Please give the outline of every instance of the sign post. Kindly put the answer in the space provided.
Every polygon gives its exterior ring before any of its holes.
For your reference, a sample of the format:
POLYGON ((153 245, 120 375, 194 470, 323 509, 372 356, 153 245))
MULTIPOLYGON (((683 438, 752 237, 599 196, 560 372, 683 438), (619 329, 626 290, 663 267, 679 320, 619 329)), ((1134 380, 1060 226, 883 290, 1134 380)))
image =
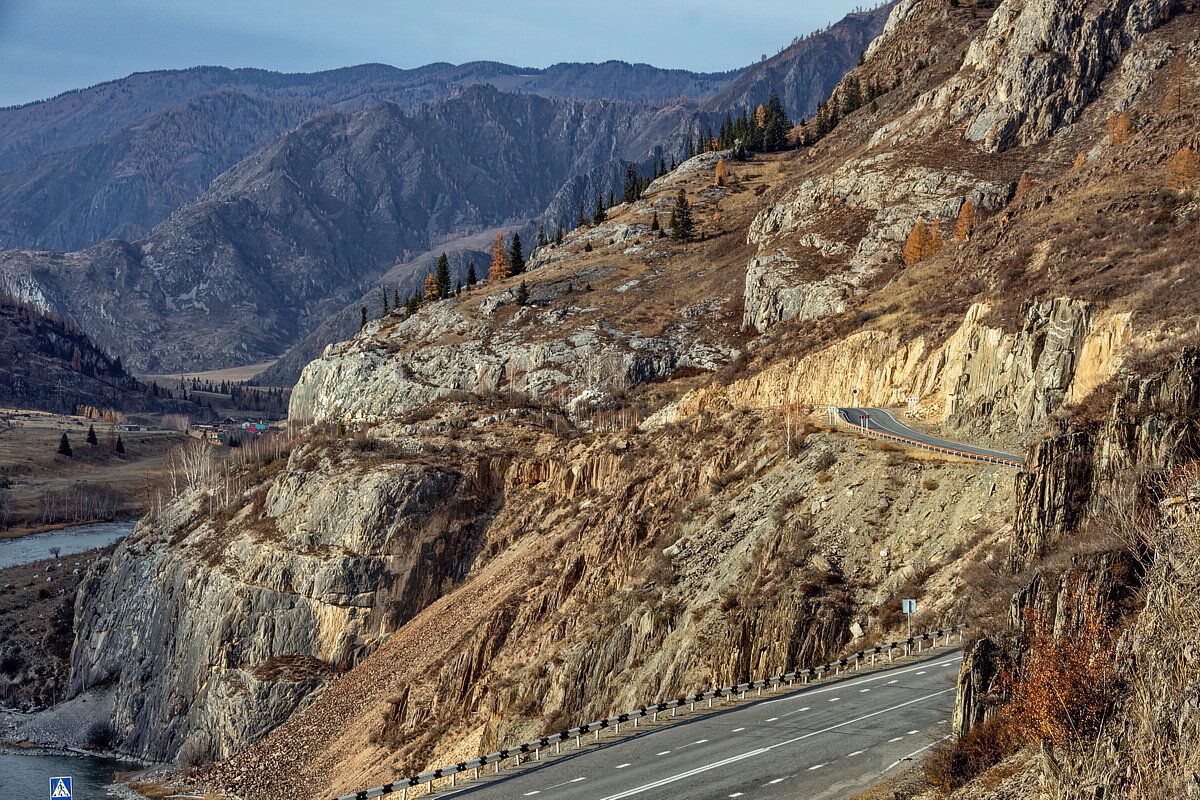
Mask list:
POLYGON ((864 413, 865 414, 860 414, 860 426, 865 429, 869 429, 869 424, 870 416, 864 413))
POLYGON ((911 621, 912 615, 916 613, 917 606, 915 599, 902 599, 902 611, 906 616, 908 638, 911 638, 911 621))
POLYGON ((50 796, 51 800, 72 800, 73 796, 72 778, 67 775, 62 777, 53 777, 49 779, 50 787, 50 796))

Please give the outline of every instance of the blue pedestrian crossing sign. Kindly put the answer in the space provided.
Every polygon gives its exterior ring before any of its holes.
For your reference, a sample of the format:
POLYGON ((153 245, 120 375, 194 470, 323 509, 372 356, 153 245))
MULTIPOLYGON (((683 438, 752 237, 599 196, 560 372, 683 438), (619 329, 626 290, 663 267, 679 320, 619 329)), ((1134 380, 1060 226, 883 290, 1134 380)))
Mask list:
POLYGON ((73 794, 71 777, 54 777, 50 779, 50 798, 53 800, 72 800, 73 794))

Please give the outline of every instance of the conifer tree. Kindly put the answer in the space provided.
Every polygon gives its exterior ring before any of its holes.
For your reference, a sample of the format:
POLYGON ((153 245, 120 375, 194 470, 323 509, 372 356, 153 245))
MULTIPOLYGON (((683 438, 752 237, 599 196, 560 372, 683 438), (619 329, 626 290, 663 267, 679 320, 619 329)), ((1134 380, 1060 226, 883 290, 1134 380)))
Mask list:
POLYGON ((611 208, 617 206, 617 197, 615 192, 610 192, 608 198, 608 202, 606 208, 611 208))
POLYGON ((474 286, 478 281, 474 263, 472 261, 469 265, 466 280, 467 286, 474 286))
POLYGON ((123 442, 122 438, 118 435, 115 445, 115 452, 123 455, 126 451, 123 442))
POLYGON ((393 308, 398 310, 401 306, 401 302, 399 292, 399 288, 396 284, 393 291, 393 308))
POLYGON ((765 109, 765 123, 763 127, 763 138, 764 148, 769 151, 782 150, 787 146, 787 135, 791 128, 791 124, 779 97, 772 91, 765 109))
POLYGON ((514 301, 518 306, 524 306, 527 304, 529 297, 529 291, 526 281, 523 280, 519 286, 515 296, 514 301))
POLYGON ((672 210, 670 224, 672 237, 681 241, 691 239, 694 234, 694 222, 691 207, 682 186, 678 192, 675 204, 672 210))
POLYGON ((661 230, 661 228, 657 214, 656 210, 652 215, 652 218, 650 228, 650 232, 657 232, 661 230))
POLYGON ((726 162, 724 158, 719 158, 714 171, 714 184, 717 186, 724 186, 726 182, 728 170, 726 162))
POLYGON ((361 312, 360 331, 364 329, 367 322, 367 306, 361 307, 361 312))
POLYGON ((968 199, 963 204, 956 222, 953 234, 954 239, 960 241, 969 241, 974 228, 976 219, 976 212, 973 203, 968 199))
POLYGON ((1167 188, 1180 192, 1190 191, 1196 187, 1200 176, 1200 157, 1194 147, 1188 146, 1179 150, 1170 160, 1168 167, 1168 173, 1167 188))
POLYGON ((917 220, 905 243, 902 256, 905 267, 912 267, 919 263, 928 247, 928 229, 924 220, 917 220))
POLYGON ((429 273, 423 283, 423 299, 427 302, 436 301, 439 297, 439 293, 437 280, 432 273, 429 273))
POLYGON ((592 218, 592 225, 598 225, 602 223, 607 219, 604 204, 603 193, 599 193, 597 199, 595 209, 592 218))
POLYGON ((557 231, 555 237, 554 242, 556 246, 562 244, 564 236, 564 230, 560 227, 557 231))
POLYGON ((58 454, 68 457, 73 457, 73 453, 67 434, 64 432, 61 437, 57 450, 58 454))
POLYGON ((518 232, 514 232, 510 245, 509 254, 510 275, 520 275, 525 271, 526 263, 523 254, 521 240, 518 232))
POLYGON ((1110 137, 1112 145, 1117 146, 1124 144, 1131 136, 1133 129, 1132 117, 1128 109, 1127 109, 1109 118, 1107 125, 1106 131, 1110 137))
POLYGON ((1024 199, 1031 191, 1033 187, 1032 180, 1027 173, 1022 173, 1017 183, 1011 203, 1016 203, 1024 199))
POLYGON ((577 218, 576 229, 584 227, 585 223, 584 210, 584 204, 581 199, 578 206, 578 216, 577 218))
POLYGON ((451 282, 449 261, 447 256, 443 251, 440 255, 436 263, 434 275, 435 285, 436 291, 438 298, 444 299, 450 296, 451 282))
POLYGON ((593 252, 594 248, 590 240, 586 242, 585 241, 585 245, 583 249, 584 252, 593 252))
POLYGON ((641 185, 636 166, 631 163, 627 168, 624 181, 622 198, 622 202, 627 204, 635 202, 640 198, 641 190, 641 185))
POLYGON ((389 312, 388 299, 386 288, 381 286, 382 308, 381 318, 386 316, 389 312))
POLYGON ((510 267, 504 241, 504 236, 502 232, 497 232, 492 248, 491 266, 489 272, 489 281, 501 280, 508 277, 511 273, 510 267))
POLYGON ((88 433, 86 439, 87 444, 94 447, 98 445, 98 441, 94 427, 94 425, 89 425, 88 433))
POLYGON ((544 225, 540 225, 539 228, 537 238, 535 244, 535 248, 539 249, 548 245, 549 242, 546 236, 544 225))
POLYGON ((1185 102, 1185 94, 1187 87, 1187 78, 1182 60, 1177 60, 1172 66, 1167 76, 1167 87, 1161 109, 1161 113, 1169 114, 1181 109, 1185 102))

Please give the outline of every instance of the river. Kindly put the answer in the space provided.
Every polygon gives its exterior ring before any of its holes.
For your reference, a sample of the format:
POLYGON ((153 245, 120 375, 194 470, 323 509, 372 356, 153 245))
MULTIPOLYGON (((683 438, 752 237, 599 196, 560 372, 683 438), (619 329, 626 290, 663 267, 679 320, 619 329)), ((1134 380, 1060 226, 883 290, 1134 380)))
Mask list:
POLYGON ((112 796, 105 789, 113 780, 117 771, 127 772, 140 769, 138 764, 105 758, 12 754, 0 753, 0 797, 4 800, 39 800, 50 797, 49 778, 67 776, 73 777, 73 800, 109 800, 112 796))
POLYGON ((0 539, 0 568, 10 567, 52 557, 51 548, 61 547, 60 559, 82 552, 111 544, 132 532, 136 519, 126 521, 86 524, 10 539, 0 539))

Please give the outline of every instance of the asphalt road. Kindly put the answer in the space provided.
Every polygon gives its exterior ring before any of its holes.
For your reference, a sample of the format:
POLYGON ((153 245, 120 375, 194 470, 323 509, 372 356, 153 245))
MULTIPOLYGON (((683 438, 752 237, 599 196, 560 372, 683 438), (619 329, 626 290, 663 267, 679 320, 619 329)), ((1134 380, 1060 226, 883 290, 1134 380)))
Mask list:
POLYGON ((866 674, 851 673, 798 691, 744 701, 703 713, 699 709, 685 721, 652 729, 626 739, 592 745, 540 762, 531 763, 437 792, 438 797, 459 797, 469 800, 614 800, 636 797, 648 800, 702 800, 739 797, 748 800, 830 800, 847 797, 904 768, 904 759, 918 756, 948 733, 961 654, 957 648, 942 648, 892 669, 866 674))
POLYGON ((1024 463, 1023 456, 977 447, 969 444, 949 440, 916 430, 900 422, 887 410, 876 408, 837 408, 844 421, 856 426, 862 426, 861 414, 866 414, 869 418, 869 427, 875 430, 900 436, 930 445, 1024 463))

